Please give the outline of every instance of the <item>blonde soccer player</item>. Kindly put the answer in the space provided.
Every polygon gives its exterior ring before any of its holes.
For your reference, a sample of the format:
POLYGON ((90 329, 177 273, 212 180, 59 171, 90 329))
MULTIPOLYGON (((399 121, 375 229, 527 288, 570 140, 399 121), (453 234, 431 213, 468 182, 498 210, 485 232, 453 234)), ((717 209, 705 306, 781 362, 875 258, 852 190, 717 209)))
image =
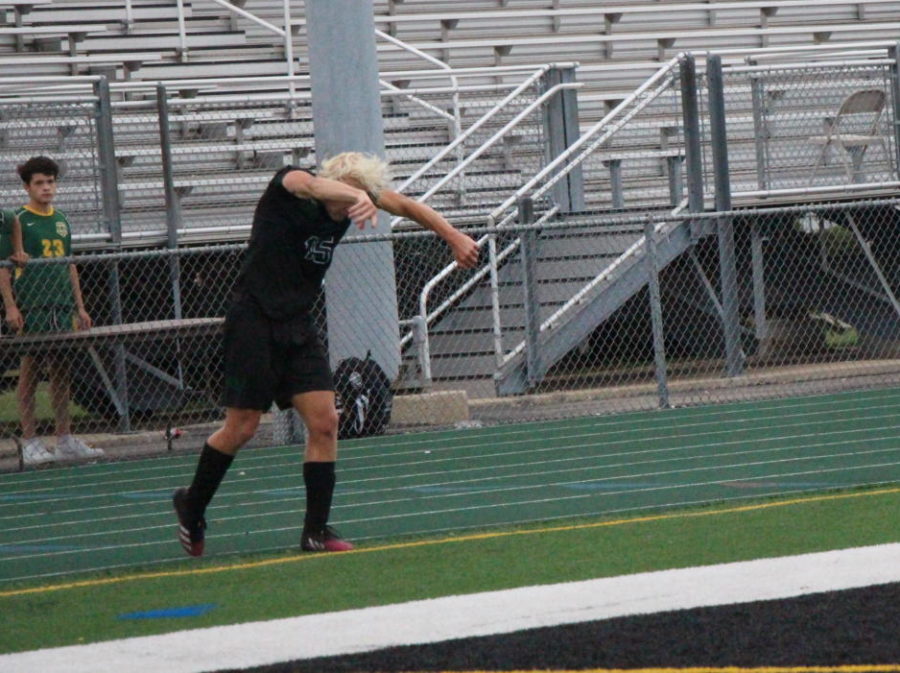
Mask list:
POLYGON ((353 549, 328 523, 334 489, 338 425, 333 381, 327 353, 315 330, 311 310, 336 246, 353 222, 360 228, 376 223, 378 209, 412 220, 444 239, 460 267, 472 268, 478 260, 477 244, 430 207, 390 189, 388 164, 374 156, 349 151, 325 161, 317 172, 287 166, 276 172, 256 206, 249 244, 226 317, 224 332, 224 424, 205 441, 191 486, 174 491, 173 501, 181 544, 190 556, 202 556, 206 531, 205 511, 240 448, 254 436, 263 413, 275 402, 281 409, 295 408, 308 429, 302 473, 306 489, 306 509, 300 546, 303 551, 330 552, 353 549))

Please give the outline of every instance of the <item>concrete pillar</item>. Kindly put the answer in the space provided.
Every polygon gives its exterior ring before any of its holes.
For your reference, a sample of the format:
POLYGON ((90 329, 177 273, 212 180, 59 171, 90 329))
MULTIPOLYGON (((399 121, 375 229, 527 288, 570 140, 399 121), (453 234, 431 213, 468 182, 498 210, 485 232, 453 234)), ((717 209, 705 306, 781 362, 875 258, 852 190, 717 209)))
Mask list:
MULTIPOLYGON (((384 156, 384 142, 375 40, 372 0, 305 0, 316 158, 318 163, 343 151, 359 151, 384 156)), ((332 366, 348 356, 365 357, 368 350, 392 380, 397 376, 400 362, 396 289, 392 246, 389 241, 339 245, 325 280, 329 347, 332 366)), ((382 213, 377 229, 361 232, 353 227, 347 236, 388 232, 389 218, 382 213)))

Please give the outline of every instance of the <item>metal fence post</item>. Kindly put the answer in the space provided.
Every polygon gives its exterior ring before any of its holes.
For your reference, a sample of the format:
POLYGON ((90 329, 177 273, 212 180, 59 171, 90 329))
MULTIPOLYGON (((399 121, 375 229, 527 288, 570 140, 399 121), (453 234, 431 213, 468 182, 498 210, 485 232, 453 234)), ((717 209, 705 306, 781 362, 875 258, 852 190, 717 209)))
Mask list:
POLYGON ((758 189, 763 190, 767 189, 768 181, 767 177, 768 171, 768 138, 767 111, 765 101, 765 87, 762 77, 757 74, 750 77, 752 105, 754 124, 756 159, 756 168, 758 189))
POLYGON ((683 190, 682 177, 681 173, 682 167, 682 157, 678 156, 670 156, 666 158, 670 199, 670 203, 673 208, 677 208, 682 200, 683 190))
MULTIPOLYGON (((551 98, 544 107, 544 131, 546 142, 546 158, 548 162, 556 158, 580 137, 577 91, 566 88, 551 98)), ((581 166, 577 166, 553 187, 554 198, 563 212, 570 212, 584 209, 584 180, 581 166)), ((551 67, 542 79, 542 89, 545 91, 561 83, 570 83, 576 80, 574 67, 551 67)))
POLYGON ((427 320, 422 316, 416 316, 412 318, 413 328, 413 341, 415 349, 418 355, 418 359, 420 371, 420 384, 423 392, 429 392, 432 387, 432 379, 427 320))
MULTIPOLYGON (((110 90, 108 79, 101 76, 94 84, 94 93, 97 100, 95 121, 96 125, 104 223, 114 245, 120 245, 122 241, 121 214, 118 186, 118 172, 115 151, 110 90)), ((118 344, 113 347, 115 386, 117 396, 121 404, 119 426, 120 432, 127 432, 131 430, 125 350, 124 345, 118 344)), ((112 324, 121 324, 123 320, 121 291, 118 261, 114 260, 109 264, 108 293, 110 304, 110 319, 112 324)))
POLYGON ((178 247, 178 230, 181 224, 181 212, 179 199, 174 184, 172 155, 171 150, 171 136, 169 122, 167 91, 164 84, 158 83, 156 93, 160 143, 161 161, 166 209, 167 235, 167 246, 171 249, 178 247))
POLYGON ((659 276, 657 253, 654 226, 653 221, 648 218, 644 225, 645 247, 645 258, 648 280, 649 305, 651 317, 655 370, 660 408, 670 408, 667 378, 667 369, 659 276))
MULTIPOLYGON (((688 53, 681 59, 680 68, 682 114, 684 130, 686 177, 687 184, 689 211, 695 213, 704 211, 704 193, 698 95, 697 90, 696 66, 694 57, 688 53)), ((700 221, 693 221, 691 225, 691 238, 694 243, 700 238, 700 221)))
POLYGON ((893 110, 895 161, 895 172, 900 178, 900 42, 898 42, 889 49, 890 57, 892 61, 890 69, 891 74, 890 78, 891 82, 893 110))
POLYGON ((112 121, 112 112, 109 83, 106 77, 101 77, 94 84, 94 93, 97 99, 95 123, 97 132, 98 154, 105 229, 110 233, 113 244, 121 243, 122 238, 121 219, 118 186, 118 175, 112 121))
MULTIPOLYGON (((729 216, 717 217, 716 223, 719 253, 720 277, 723 312, 723 324, 725 341, 726 369, 728 376, 737 376, 742 373, 743 363, 741 354, 738 291, 733 221, 729 216)), ((708 56, 707 68, 710 123, 716 210, 720 212, 731 210, 731 195, 724 97, 724 86, 721 57, 715 54, 708 56)))
MULTIPOLYGON (((112 382, 116 393, 116 397, 120 401, 118 431, 125 433, 131 431, 131 423, 125 345, 116 343, 112 348, 115 380, 112 382)), ((108 288, 108 294, 110 301, 110 318, 111 324, 118 325, 123 323, 120 277, 118 260, 114 258, 109 265, 108 288)))
MULTIPOLYGON (((539 348, 540 322, 540 306, 537 294, 537 232, 533 229, 523 230, 520 236, 520 249, 525 320, 524 328, 525 332, 526 370, 528 387, 532 388, 539 383, 542 375, 539 348)), ((532 198, 525 197, 519 200, 518 207, 520 225, 531 225, 534 221, 534 210, 532 198)))
POLYGON ((621 159, 611 159, 602 163, 609 169, 610 179, 611 207, 615 210, 621 210, 625 208, 624 197, 624 190, 621 159))
MULTIPOLYGON (((157 105, 160 140, 161 161, 166 207, 167 237, 167 246, 171 251, 178 248, 178 231, 181 225, 181 215, 180 200, 174 185, 173 168, 168 110, 167 92, 164 84, 157 84, 157 105)), ((179 319, 183 318, 182 311, 180 280, 180 257, 176 255, 170 255, 170 279, 172 286, 174 319, 179 319)))
MULTIPOLYGON (((168 108, 167 92, 164 84, 158 83, 156 94, 160 142, 161 162, 166 206, 167 240, 167 249, 174 250, 178 248, 178 233, 181 223, 180 201, 174 183, 168 108)), ((180 255, 174 254, 169 256, 169 276, 172 293, 174 319, 179 320, 183 318, 181 289, 180 282, 181 272, 180 255)), ((178 378, 184 388, 184 377, 180 356, 178 360, 178 378)), ((178 339, 175 346, 180 355, 181 343, 178 339)))
POLYGON ((764 240, 759 230, 759 224, 755 218, 751 224, 751 254, 753 289, 754 317, 755 336, 758 343, 757 354, 764 358, 768 356, 770 348, 769 330, 766 307, 765 282, 765 261, 763 245, 764 240))

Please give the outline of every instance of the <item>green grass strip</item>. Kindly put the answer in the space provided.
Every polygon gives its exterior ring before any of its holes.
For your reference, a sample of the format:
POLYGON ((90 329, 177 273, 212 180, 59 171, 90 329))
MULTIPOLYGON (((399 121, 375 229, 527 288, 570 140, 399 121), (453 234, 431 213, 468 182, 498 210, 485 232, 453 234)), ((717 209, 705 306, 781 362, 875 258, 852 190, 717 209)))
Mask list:
POLYGON ((103 575, 77 581, 42 585, 23 585, 0 592, 0 652, 9 652, 332 611, 452 595, 651 571, 797 554, 900 541, 895 515, 900 509, 900 487, 891 487, 683 510, 623 518, 572 522, 564 525, 546 525, 372 545, 338 555, 287 554, 224 564, 220 561, 183 562, 177 568, 103 575), (121 614, 213 603, 217 608, 199 617, 140 620, 119 620, 121 614))

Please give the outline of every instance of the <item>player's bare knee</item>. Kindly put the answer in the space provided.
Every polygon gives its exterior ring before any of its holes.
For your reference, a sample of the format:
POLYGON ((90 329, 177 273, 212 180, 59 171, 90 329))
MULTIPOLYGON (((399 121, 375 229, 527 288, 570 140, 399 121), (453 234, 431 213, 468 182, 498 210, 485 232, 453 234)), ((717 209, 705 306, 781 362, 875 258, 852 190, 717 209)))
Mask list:
POLYGON ((227 417, 225 430, 229 436, 230 442, 240 446, 251 440, 255 434, 259 424, 261 414, 257 413, 249 413, 245 414, 235 414, 227 417))
POLYGON ((256 415, 241 420, 241 421, 238 425, 237 431, 243 444, 253 438, 258 428, 260 421, 260 415, 256 415))
POLYGON ((235 433, 235 439, 240 446, 242 446, 251 440, 255 435, 257 424, 248 425, 240 426, 235 433))
POLYGON ((336 442, 338 430, 338 417, 336 412, 332 410, 327 410, 316 414, 307 419, 307 429, 311 436, 336 442))

